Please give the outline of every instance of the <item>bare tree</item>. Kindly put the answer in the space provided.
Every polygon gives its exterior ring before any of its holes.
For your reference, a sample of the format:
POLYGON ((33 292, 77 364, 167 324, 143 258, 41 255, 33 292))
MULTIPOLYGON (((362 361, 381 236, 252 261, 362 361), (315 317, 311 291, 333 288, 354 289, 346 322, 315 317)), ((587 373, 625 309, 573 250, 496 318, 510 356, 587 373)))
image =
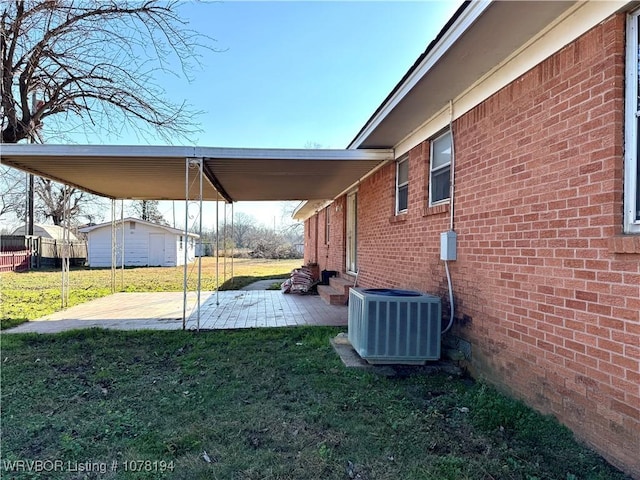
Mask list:
POLYGON ((138 201, 134 201, 130 206, 130 211, 137 217, 143 220, 163 225, 168 225, 168 223, 159 209, 159 201, 153 200, 142 200, 138 201))
POLYGON ((36 208, 36 217, 43 220, 50 218, 55 225, 61 225, 67 218, 73 223, 80 224, 80 218, 84 217, 92 221, 97 220, 101 220, 102 216, 96 212, 104 210, 103 199, 96 196, 72 187, 62 185, 48 179, 38 178, 35 185, 35 193, 39 201, 36 208), (65 195, 67 202, 65 209, 65 195))
MULTIPOLYGON (((26 220, 27 196, 25 173, 7 166, 0 166, 0 219, 8 219, 9 223, 26 220)), ((64 219, 64 198, 65 186, 47 179, 36 177, 34 185, 34 196, 36 200, 34 211, 34 221, 42 222, 49 218, 58 226, 64 219)), ((90 222, 104 220, 105 200, 95 195, 87 193, 71 187, 66 187, 66 193, 69 199, 69 206, 70 220, 75 224, 80 224, 85 219, 90 222)))
POLYGON ((9 167, 2 166, 0 172, 0 219, 10 214, 13 215, 18 219, 24 219, 26 205, 25 174, 9 167))
POLYGON ((198 49, 207 48, 209 39, 187 28, 187 23, 177 15, 178 1, 139 0, 5 0, 0 8, 1 100, 0 106, 2 143, 15 143, 30 137, 46 122, 44 132, 58 135, 78 128, 85 133, 93 129, 115 134, 131 128, 143 137, 152 130, 171 142, 194 132, 194 113, 183 103, 168 100, 164 91, 154 80, 160 74, 182 75, 190 80, 190 68, 198 63, 198 49), (55 128, 58 120, 63 120, 65 128, 55 128))
MULTIPOLYGON (((198 63, 198 49, 208 47, 209 39, 187 28, 187 23, 177 15, 178 1, 145 0, 5 0, 0 3, 0 143, 15 143, 27 139, 57 138, 68 139, 68 134, 100 132, 115 135, 127 130, 136 132, 143 138, 152 130, 171 142, 194 132, 194 113, 183 103, 170 101, 154 79, 160 74, 182 75, 190 80, 190 69, 198 63)), ((36 194, 39 199, 37 213, 40 218, 49 217, 56 223, 61 222, 64 215, 63 199, 65 190, 71 202, 68 214, 93 216, 87 210, 96 197, 73 189, 69 189, 48 180, 39 180, 36 184, 36 194)), ((2 185, 2 209, 0 215, 11 212, 19 218, 24 215, 24 194, 9 177, 2 185)), ((10 170, 2 168, 3 179, 10 170)))
POLYGON ((234 213, 232 236, 234 245, 239 248, 244 248, 249 246, 250 236, 256 230, 257 220, 252 216, 242 212, 234 213))
POLYGON ((298 221, 293 219, 293 215, 300 202, 294 201, 285 201, 281 203, 281 233, 284 238, 294 245, 304 243, 304 223, 298 221))

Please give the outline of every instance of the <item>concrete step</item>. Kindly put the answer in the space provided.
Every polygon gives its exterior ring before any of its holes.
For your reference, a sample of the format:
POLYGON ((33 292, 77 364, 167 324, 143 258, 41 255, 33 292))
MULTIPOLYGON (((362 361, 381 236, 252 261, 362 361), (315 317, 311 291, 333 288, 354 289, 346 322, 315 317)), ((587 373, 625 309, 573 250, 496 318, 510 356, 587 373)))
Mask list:
POLYGON ((320 296, 326 304, 333 305, 345 305, 347 301, 348 296, 345 294, 343 289, 338 290, 329 285, 318 285, 317 289, 320 296))
POLYGON ((346 305, 349 297, 349 290, 353 285, 353 279, 349 278, 333 277, 329 277, 329 285, 318 285, 318 293, 325 302, 331 305, 346 305))
POLYGON ((347 279, 339 277, 331 277, 329 280, 329 286, 335 290, 342 293, 345 297, 345 302, 348 297, 349 293, 349 289, 352 287, 354 283, 352 279, 347 279))

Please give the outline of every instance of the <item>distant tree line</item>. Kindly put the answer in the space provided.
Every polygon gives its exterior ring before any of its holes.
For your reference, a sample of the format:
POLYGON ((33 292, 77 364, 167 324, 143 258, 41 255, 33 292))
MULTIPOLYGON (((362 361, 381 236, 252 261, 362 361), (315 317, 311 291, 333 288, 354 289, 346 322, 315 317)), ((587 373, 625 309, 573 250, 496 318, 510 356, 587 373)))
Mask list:
POLYGON ((216 240, 216 229, 202 231, 202 243, 207 246, 206 255, 216 255, 216 241, 220 255, 232 255, 256 258, 283 259, 302 258, 302 252, 297 247, 303 243, 301 224, 291 224, 282 226, 277 230, 261 225, 253 216, 242 213, 234 214, 233 224, 229 219, 226 228, 221 226, 218 231, 219 235, 216 240))

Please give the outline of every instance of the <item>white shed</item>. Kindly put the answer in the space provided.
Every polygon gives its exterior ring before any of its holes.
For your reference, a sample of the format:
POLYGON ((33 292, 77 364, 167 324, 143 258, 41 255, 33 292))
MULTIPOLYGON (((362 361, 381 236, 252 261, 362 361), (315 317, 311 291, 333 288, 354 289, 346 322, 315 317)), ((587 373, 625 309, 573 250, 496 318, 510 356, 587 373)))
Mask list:
MULTIPOLYGON (((185 247, 187 250, 187 260, 189 264, 195 257, 195 246, 199 235, 188 233, 186 241, 184 231, 166 226, 130 217, 116 223, 116 266, 122 265, 122 254, 124 250, 124 266, 177 266, 184 265, 185 255, 185 247)), ((88 248, 87 260, 89 267, 111 267, 112 255, 112 224, 110 222, 82 228, 80 232, 87 234, 88 248)))

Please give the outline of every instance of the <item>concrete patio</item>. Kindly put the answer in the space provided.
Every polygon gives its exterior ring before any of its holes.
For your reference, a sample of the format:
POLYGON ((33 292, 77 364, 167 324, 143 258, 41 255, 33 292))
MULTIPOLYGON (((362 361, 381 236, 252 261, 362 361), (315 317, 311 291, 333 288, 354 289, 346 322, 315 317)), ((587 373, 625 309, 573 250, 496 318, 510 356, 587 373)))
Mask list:
MULTIPOLYGON (((310 325, 347 326, 347 307, 327 305, 317 296, 310 295, 284 294, 279 291, 265 290, 241 290, 237 291, 201 292, 200 303, 200 329, 226 329, 310 325)), ((94 300, 26 323, 2 332, 5 333, 22 333, 26 332, 53 333, 74 329, 95 327, 124 330, 182 330, 183 292, 162 292, 158 293, 118 293, 94 300)), ((189 292, 187 296, 187 315, 186 330, 198 329, 196 292, 189 292)))

